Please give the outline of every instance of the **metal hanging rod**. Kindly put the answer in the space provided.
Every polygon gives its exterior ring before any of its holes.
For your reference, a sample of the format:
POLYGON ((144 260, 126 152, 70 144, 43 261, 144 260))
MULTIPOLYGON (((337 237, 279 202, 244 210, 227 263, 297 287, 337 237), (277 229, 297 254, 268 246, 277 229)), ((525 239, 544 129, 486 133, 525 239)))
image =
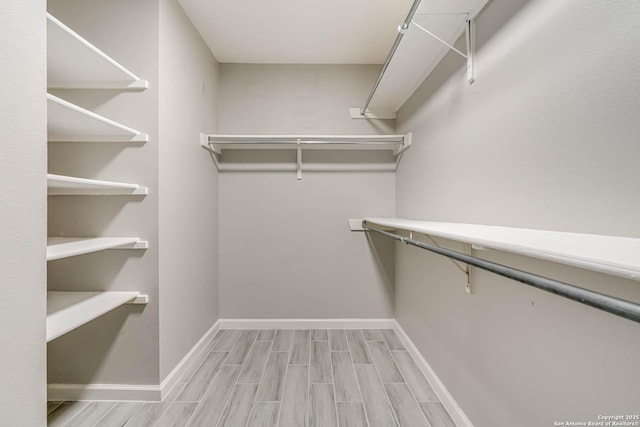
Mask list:
POLYGON ((411 245, 445 256, 482 269, 564 297, 627 319, 640 323, 640 304, 592 291, 559 281, 510 267, 470 255, 432 245, 383 230, 368 224, 366 220, 361 223, 365 230, 373 231, 402 242, 411 245))
POLYGON ((417 10, 420 4, 421 0, 414 0, 414 1, 408 14, 404 21, 398 28, 398 33, 381 71, 366 101, 364 105, 360 110, 360 115, 364 116, 369 105, 396 51, 404 35, 408 29, 417 10))

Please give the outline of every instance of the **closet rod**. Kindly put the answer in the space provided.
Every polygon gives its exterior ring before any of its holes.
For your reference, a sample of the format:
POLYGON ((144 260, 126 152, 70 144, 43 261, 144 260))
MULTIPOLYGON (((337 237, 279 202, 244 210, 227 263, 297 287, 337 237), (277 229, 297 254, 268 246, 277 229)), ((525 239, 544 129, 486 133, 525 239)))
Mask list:
POLYGON ((384 64, 382 69, 366 101, 364 105, 360 110, 360 115, 364 116, 369 105, 396 51, 404 35, 408 29, 417 10, 421 0, 414 0, 410 10, 405 20, 398 28, 398 33, 384 64))
POLYGON ((542 276, 527 272, 455 251, 428 244, 392 233, 370 225, 365 220, 362 224, 364 229, 376 232, 392 238, 406 244, 412 245, 459 261, 523 283, 564 297, 633 321, 640 323, 640 304, 592 291, 542 276))

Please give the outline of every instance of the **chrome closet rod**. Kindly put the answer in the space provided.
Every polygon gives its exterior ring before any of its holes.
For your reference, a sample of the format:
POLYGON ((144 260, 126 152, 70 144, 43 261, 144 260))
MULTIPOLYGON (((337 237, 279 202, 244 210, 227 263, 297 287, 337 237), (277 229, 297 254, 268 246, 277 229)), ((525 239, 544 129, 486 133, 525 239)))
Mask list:
POLYGON ((367 221, 363 221, 363 228, 385 235, 406 244, 412 245, 462 262, 520 282, 564 297, 627 319, 640 323, 640 304, 582 288, 563 282, 503 265, 480 258, 440 247, 388 232, 368 224, 367 221))
POLYGON ((398 29, 398 33, 381 71, 366 101, 364 105, 360 110, 360 114, 364 116, 369 105, 391 61, 405 33, 408 29, 417 10, 421 0, 414 0, 410 10, 404 22, 398 29))

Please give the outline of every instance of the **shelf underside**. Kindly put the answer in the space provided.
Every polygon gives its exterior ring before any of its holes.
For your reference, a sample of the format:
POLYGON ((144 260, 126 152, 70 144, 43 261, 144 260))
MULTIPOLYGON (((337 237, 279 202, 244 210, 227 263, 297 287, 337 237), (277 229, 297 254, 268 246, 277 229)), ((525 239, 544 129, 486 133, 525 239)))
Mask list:
POLYGON ((139 296, 139 292, 135 291, 119 291, 115 292, 47 292, 47 306, 46 337, 48 342, 87 323, 92 320, 122 305, 133 301, 139 296))
POLYGON ((136 237, 96 237, 92 238, 68 237, 49 237, 47 240, 47 261, 51 261, 100 251, 110 249, 145 249, 149 246, 146 241, 142 241, 136 237))
POLYGON ((58 89, 112 89, 143 90, 147 88, 148 82, 141 79, 51 15, 47 13, 47 65, 48 87, 58 89))
POLYGON ((144 142, 148 140, 148 136, 136 130, 77 106, 60 98, 47 93, 47 106, 48 120, 47 129, 49 142, 144 142))
POLYGON ((640 280, 640 239, 636 238, 574 233, 470 224, 433 222, 393 218, 364 218, 368 222, 389 228, 416 232, 432 236, 474 245, 478 247, 509 252, 591 270, 635 280, 640 280))
POLYGON ((65 195, 145 195, 149 192, 146 187, 142 187, 136 184, 106 181, 64 176, 61 175, 47 174, 48 190, 48 195, 52 196, 65 195))

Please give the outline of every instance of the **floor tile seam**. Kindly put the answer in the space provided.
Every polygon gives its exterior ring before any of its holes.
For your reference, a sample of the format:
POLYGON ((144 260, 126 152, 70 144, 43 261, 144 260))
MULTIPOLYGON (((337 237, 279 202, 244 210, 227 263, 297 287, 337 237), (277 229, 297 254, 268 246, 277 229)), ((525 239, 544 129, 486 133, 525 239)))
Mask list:
MULTIPOLYGON (((259 341, 261 342, 270 342, 271 344, 268 351, 266 353, 267 357, 265 360, 263 368, 262 366, 262 371, 260 375, 257 383, 249 383, 252 384, 256 384, 256 387, 252 402, 251 401, 251 406, 249 410, 249 415, 247 418, 247 422, 245 426, 246 427, 248 424, 254 409, 260 386, 260 382, 265 374, 267 364, 268 364, 269 355, 271 354, 271 350, 273 347, 273 339, 272 341, 259 341)), ((239 375, 239 379, 244 370, 244 366, 239 375)), ((254 349, 255 347, 255 343, 260 342, 256 340, 254 343, 254 349)), ((275 339, 275 332, 274 337, 275 339)))
POLYGON ((393 417, 394 420, 396 424, 396 426, 400 426, 399 420, 394 408, 392 404, 391 405, 391 400, 389 396, 381 376, 372 354, 372 361, 375 362, 371 365, 361 365, 364 366, 373 366, 374 369, 376 373, 378 379, 382 385, 382 388, 393 417))
MULTIPOLYGON (((362 405, 362 410, 364 414, 367 425, 370 426, 371 424, 369 420, 369 416, 367 413, 364 398, 364 394, 362 391, 362 387, 359 380, 352 357, 351 352, 349 351, 350 358, 352 362, 352 368, 354 376, 355 381, 360 395, 360 402, 362 405)), ((350 348, 349 344, 347 340, 347 346, 350 350, 350 348)), ((337 407, 338 401, 336 401, 336 411, 337 407)), ((349 401, 340 401, 345 403, 349 401)), ((345 338, 346 340, 346 333, 345 338)))

